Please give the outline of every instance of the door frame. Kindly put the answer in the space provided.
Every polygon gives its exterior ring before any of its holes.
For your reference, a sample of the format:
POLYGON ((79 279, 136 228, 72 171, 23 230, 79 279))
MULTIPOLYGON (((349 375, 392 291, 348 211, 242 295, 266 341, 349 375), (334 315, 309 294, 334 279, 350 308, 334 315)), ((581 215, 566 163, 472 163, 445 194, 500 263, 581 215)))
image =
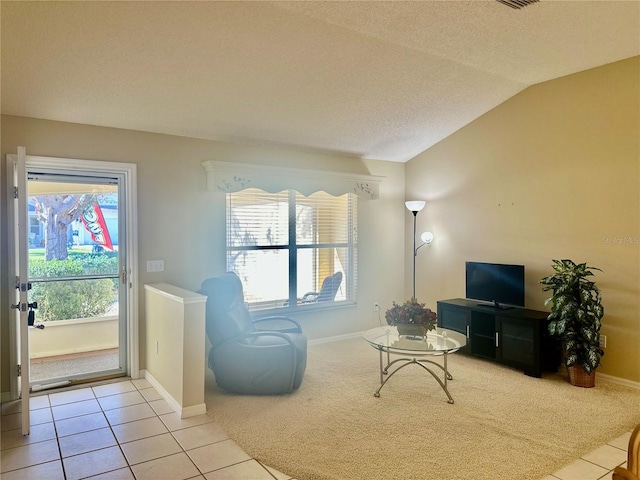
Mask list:
MULTIPOLYGON (((139 330, 138 307, 138 270, 137 193, 137 164, 65 158, 26 155, 25 167, 27 171, 34 168, 65 170, 72 174, 80 175, 103 174, 118 174, 123 176, 123 186, 125 190, 125 211, 126 235, 120 241, 125 240, 127 250, 126 263, 128 296, 126 309, 127 325, 127 356, 126 375, 134 379, 139 378, 139 330)), ((17 399, 19 395, 17 368, 17 326, 14 321, 10 321, 9 329, 10 341, 10 391, 11 399, 17 399)), ((18 154, 7 154, 7 173, 11 173, 18 158, 18 154)), ((13 175, 7 175, 9 200, 13 203, 13 175)), ((9 271, 15 271, 15 261, 14 254, 9 254, 9 271)), ((10 281, 10 298, 13 298, 13 286, 10 281)), ((7 227, 13 230, 15 224, 11 224, 7 227)), ((11 234, 9 240, 12 241, 11 234)))

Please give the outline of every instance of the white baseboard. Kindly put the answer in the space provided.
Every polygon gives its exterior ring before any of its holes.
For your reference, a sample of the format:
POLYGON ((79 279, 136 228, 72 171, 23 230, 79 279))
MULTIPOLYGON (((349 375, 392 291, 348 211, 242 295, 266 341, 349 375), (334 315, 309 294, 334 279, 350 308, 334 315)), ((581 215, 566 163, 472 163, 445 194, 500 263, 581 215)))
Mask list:
POLYGON ((186 418, 199 415, 206 414, 206 403, 195 405, 187 407, 182 408, 180 413, 177 414, 182 418, 186 418))
POLYGON ((179 417, 184 418, 204 414, 206 413, 206 404, 204 403, 186 407, 182 407, 178 401, 171 395, 151 373, 145 370, 140 370, 140 377, 145 378, 161 395, 179 417))
POLYGON ((622 378, 598 372, 597 375, 597 379, 601 379, 612 383, 620 385, 640 391, 640 383, 629 380, 622 378))
POLYGON ((363 331, 359 332, 355 332, 336 336, 329 337, 325 337, 311 340, 308 341, 308 345, 315 345, 340 341, 353 338, 361 338, 365 332, 363 331))

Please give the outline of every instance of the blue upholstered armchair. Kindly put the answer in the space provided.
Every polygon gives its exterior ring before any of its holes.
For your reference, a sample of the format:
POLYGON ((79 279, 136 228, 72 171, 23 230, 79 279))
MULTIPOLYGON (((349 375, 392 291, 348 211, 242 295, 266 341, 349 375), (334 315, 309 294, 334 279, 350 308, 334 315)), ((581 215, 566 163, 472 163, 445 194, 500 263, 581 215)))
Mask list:
POLYGON ((208 365, 214 373, 217 385, 231 392, 246 394, 274 394, 291 392, 300 386, 306 366, 307 354, 307 338, 296 321, 288 317, 280 316, 268 317, 254 320, 244 302, 242 283, 235 273, 229 272, 223 275, 205 280, 199 292, 207 296, 206 315, 206 333, 212 345, 208 358, 208 365))

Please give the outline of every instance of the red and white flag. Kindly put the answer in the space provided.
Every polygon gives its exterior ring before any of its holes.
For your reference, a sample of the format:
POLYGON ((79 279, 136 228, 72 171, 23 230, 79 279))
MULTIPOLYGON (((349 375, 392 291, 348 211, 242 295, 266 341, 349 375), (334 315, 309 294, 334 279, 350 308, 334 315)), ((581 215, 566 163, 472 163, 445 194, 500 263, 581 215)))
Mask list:
POLYGON ((98 244, 110 250, 113 250, 112 242, 101 209, 97 203, 90 205, 80 217, 85 228, 91 235, 93 241, 98 244))

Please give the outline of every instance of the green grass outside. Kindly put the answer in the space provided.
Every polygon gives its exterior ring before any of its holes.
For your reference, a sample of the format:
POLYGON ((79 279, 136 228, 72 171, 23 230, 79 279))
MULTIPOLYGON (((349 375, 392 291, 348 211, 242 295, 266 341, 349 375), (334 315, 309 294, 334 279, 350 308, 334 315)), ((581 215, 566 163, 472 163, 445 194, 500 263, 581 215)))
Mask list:
MULTIPOLYGON (((84 245, 80 246, 75 246, 68 249, 68 258, 71 260, 78 259, 78 257, 82 257, 92 253, 93 245, 84 245)), ((37 248, 29 248, 29 260, 45 260, 45 248, 41 247, 37 248)))

